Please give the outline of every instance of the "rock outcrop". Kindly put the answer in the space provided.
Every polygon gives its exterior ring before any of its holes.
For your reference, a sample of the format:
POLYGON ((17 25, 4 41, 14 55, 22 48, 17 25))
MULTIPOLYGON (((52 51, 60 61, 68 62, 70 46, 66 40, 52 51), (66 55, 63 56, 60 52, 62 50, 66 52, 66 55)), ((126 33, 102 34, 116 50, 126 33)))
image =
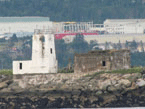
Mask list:
POLYGON ((145 87, 142 87, 135 90, 129 91, 128 91, 122 94, 105 94, 104 91, 102 96, 98 95, 99 91, 98 92, 92 91, 82 91, 82 90, 79 92, 71 91, 73 92, 61 91, 57 90, 42 92, 37 90, 33 91, 25 91, 17 93, 0 93, 0 109, 7 109, 11 108, 18 109, 22 108, 27 109, 35 109, 54 108, 90 108, 109 107, 138 107, 145 106, 144 102, 145 98, 145 91, 144 93, 145 87))
POLYGON ((73 74, 57 74, 39 75, 24 75, 20 78, 15 80, 17 81, 11 85, 11 88, 13 88, 12 85, 16 83, 19 83, 20 88, 29 89, 33 88, 31 89, 51 90, 55 89, 56 90, 70 90, 68 91, 77 90, 90 90, 95 91, 93 90, 105 91, 106 93, 115 92, 123 92, 125 91, 134 89, 138 87, 143 86, 145 85, 145 82, 143 78, 142 77, 141 73, 120 74, 114 73, 106 73, 95 75, 97 74, 92 73, 88 74, 88 73, 86 74, 77 74, 79 75, 73 74))
POLYGON ((144 99, 145 101, 145 92, 144 94, 145 86, 145 80, 142 73, 138 73, 122 74, 112 73, 96 74, 92 73, 90 74, 81 74, 77 76, 72 74, 59 74, 46 76, 44 75, 34 75, 34 77, 29 75, 24 77, 25 78, 21 78, 21 83, 17 82, 12 82, 12 78, 9 78, 5 76, 1 76, 0 81, 0 108, 30 108, 34 109, 41 108, 86 108, 109 107, 116 107, 125 106, 129 107, 136 106, 145 106, 143 102, 144 99), (25 87, 19 87, 20 84, 25 87), (38 82, 35 80, 37 77, 38 82), (43 78, 48 81, 43 81, 44 79, 43 78))

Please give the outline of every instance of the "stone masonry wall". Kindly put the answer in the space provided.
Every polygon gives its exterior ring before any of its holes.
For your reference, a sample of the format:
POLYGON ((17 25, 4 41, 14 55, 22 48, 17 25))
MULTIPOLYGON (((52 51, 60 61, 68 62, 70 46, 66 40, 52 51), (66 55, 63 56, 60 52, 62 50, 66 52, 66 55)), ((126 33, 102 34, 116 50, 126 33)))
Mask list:
POLYGON ((76 54, 74 60, 74 72, 77 73, 81 72, 96 71, 113 70, 122 69, 126 69, 130 68, 130 51, 128 50, 114 50, 116 51, 110 50, 107 50, 103 51, 94 51, 84 54, 76 54))

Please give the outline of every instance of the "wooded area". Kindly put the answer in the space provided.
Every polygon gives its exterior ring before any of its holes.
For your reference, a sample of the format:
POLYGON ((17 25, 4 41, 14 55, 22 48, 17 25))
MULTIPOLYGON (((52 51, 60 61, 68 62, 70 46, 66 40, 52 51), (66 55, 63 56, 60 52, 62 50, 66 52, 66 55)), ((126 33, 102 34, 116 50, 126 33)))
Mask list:
POLYGON ((144 0, 4 0, 6 1, 2 0, 4 1, 0 1, 0 16, 48 16, 53 21, 93 21, 96 23, 103 23, 104 20, 108 18, 109 19, 128 18, 145 18, 145 7, 144 0))

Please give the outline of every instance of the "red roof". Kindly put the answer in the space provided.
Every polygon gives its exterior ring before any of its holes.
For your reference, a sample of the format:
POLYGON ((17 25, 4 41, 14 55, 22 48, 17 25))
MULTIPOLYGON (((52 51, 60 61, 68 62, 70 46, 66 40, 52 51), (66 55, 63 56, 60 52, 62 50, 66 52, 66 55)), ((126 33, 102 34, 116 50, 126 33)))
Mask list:
MULTIPOLYGON (((55 35, 56 40, 57 39, 61 39, 66 36, 73 35, 79 34, 77 33, 58 33, 56 34, 55 35)), ((85 32, 80 34, 85 35, 98 35, 98 33, 96 32, 91 32, 89 33, 85 32)))

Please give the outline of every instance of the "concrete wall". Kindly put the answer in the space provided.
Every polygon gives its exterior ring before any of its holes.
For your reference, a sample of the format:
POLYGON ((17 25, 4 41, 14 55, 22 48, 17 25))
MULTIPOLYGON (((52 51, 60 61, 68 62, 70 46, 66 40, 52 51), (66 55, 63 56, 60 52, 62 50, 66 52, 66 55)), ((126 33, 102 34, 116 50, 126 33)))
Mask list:
POLYGON ((74 58, 74 72, 77 73, 83 72, 98 71, 113 70, 122 69, 126 69, 130 68, 130 54, 129 50, 120 50, 116 51, 106 50, 104 51, 96 51, 84 54, 76 54, 74 58))
POLYGON ((57 73, 57 67, 55 68, 52 67, 51 69, 49 66, 44 66, 43 64, 41 65, 37 65, 35 64, 31 61, 13 61, 13 72, 14 76, 16 74, 33 74, 48 73, 57 73), (20 63, 22 63, 22 69, 20 69, 20 63))
POLYGON ((23 74, 27 72, 28 73, 29 73, 28 69, 29 71, 31 64, 32 66, 32 61, 13 61, 13 74, 18 74, 16 73, 21 74, 23 74), (20 62, 22 65, 22 69, 20 69, 20 62))

